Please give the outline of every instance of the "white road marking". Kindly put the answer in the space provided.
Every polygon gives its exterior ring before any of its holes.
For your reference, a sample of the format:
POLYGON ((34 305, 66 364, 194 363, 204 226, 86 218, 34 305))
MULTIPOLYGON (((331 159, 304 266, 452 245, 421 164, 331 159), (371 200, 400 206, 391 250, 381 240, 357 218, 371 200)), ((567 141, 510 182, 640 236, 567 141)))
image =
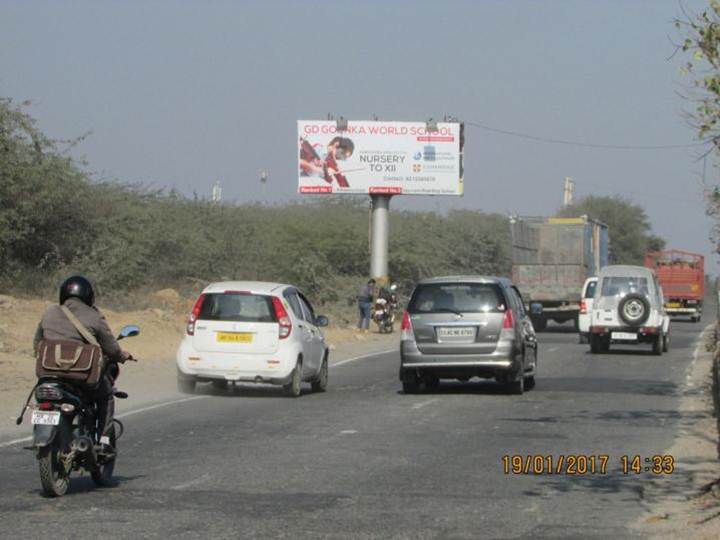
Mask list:
POLYGON ((116 415, 117 418, 120 419, 133 415, 148 411, 167 406, 200 399, 205 399, 211 396, 205 395, 199 395, 201 396, 196 396, 184 398, 179 399, 160 403, 145 407, 129 411, 120 415, 116 415))
POLYGON ((343 434, 354 434, 358 433, 357 430, 344 430, 339 433, 343 434))
MULTIPOLYGON (((160 403, 126 412, 115 416, 120 419, 136 414, 167 406, 200 399, 208 398, 209 396, 201 395, 203 396, 196 396, 183 398, 160 403)), ((0 443, 0 448, 3 448, 26 442, 32 441, 32 436, 26 437, 9 441, 0 443)))
POLYGON ((439 400, 437 399, 439 398, 433 398, 424 402, 414 404, 411 408, 416 410, 426 406, 439 400))
POLYGON ((30 441, 32 440, 32 437, 23 437, 25 438, 17 439, 13 440, 2 443, 0 443, 0 448, 7 447, 17 444, 30 441))
POLYGON ((330 367, 336 367, 342 365, 359 360, 389 353, 394 352, 398 350, 398 348, 390 349, 373 353, 363 355, 346 359, 330 365, 330 367))
POLYGON ((193 480, 183 483, 177 485, 170 488, 170 489, 175 490, 182 490, 202 483, 211 478, 209 473, 206 473, 193 480))
MULTIPOLYGON (((116 416, 119 419, 156 409, 172 405, 211 397, 206 395, 183 398, 155 404, 130 411, 116 416)), ((355 361, 389 353, 397 351, 397 348, 385 350, 346 359, 330 365, 330 367, 335 367, 355 361)), ((32 436, 29 436, 0 443, 0 448, 3 448, 26 442, 32 441, 32 436)))
POLYGON ((559 350, 560 347, 553 347, 549 349, 545 352, 554 352, 558 350, 559 350))

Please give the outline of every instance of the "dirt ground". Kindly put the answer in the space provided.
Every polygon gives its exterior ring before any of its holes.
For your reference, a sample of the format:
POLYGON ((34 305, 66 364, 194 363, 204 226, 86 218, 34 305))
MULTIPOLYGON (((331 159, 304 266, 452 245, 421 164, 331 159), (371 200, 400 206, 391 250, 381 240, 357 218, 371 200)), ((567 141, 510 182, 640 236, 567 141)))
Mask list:
MULTIPOLYGON (((183 333, 188 314, 192 307, 192 300, 183 299, 171 288, 154 293, 154 308, 138 311, 117 312, 100 307, 107 318, 112 330, 117 333, 124 324, 137 324, 141 329, 141 335, 122 342, 122 346, 141 361, 129 364, 123 367, 119 387, 131 393, 132 405, 136 407, 175 393, 175 376, 174 357, 183 333)), ((21 299, 0 294, 0 436, 8 437, 24 435, 27 427, 15 428, 15 420, 28 393, 35 383, 35 366, 32 349, 33 336, 39 320, 51 302, 37 299, 21 299)), ((331 350, 353 351, 357 349, 361 353, 390 347, 397 341, 397 335, 359 334, 352 328, 331 327, 323 331, 331 350)), ((127 404, 121 403, 118 408, 124 409, 127 404)))
POLYGON ((720 537, 720 464, 717 444, 718 436, 711 392, 711 371, 714 343, 714 332, 712 327, 708 327, 703 334, 703 339, 695 351, 679 411, 681 426, 680 432, 671 448, 667 449, 663 454, 674 456, 677 467, 670 485, 668 479, 660 478, 648 482, 642 493, 646 512, 635 525, 638 531, 654 538, 681 538, 689 540, 715 540, 720 537))

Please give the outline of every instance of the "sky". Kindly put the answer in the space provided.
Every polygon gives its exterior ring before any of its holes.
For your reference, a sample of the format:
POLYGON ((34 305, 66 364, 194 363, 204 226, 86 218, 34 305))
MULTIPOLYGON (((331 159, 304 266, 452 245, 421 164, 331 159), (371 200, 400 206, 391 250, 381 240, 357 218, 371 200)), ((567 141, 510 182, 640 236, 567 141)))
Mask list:
MULTIPOLYGON (((684 56, 673 55, 679 35, 672 21, 683 14, 678 0, 530 1, 448 1, 336 0, 201 2, 177 1, 0 1, 0 96, 34 102, 28 110, 47 134, 63 139, 91 133, 74 151, 97 176, 209 197, 214 182, 221 181, 224 201, 280 203, 297 199, 297 119, 325 119, 330 114, 347 118, 418 121, 450 115, 465 121, 540 137, 610 145, 683 145, 697 141, 684 115, 693 106, 680 96, 691 82, 678 71, 684 56), (267 187, 258 182, 262 169, 268 172, 267 187)), ((706 185, 718 184, 717 168, 698 159, 703 149, 613 150, 545 143, 466 126, 464 197, 403 196, 394 198, 390 208, 445 211, 456 208, 524 215, 552 215, 561 207, 564 177, 574 177, 577 196, 619 194, 646 209, 654 232, 667 239, 668 246, 706 254, 708 271, 718 273, 718 258, 709 237, 712 221, 704 215, 703 170, 706 185)), ((706 0, 684 0, 688 10, 701 11, 706 0)))

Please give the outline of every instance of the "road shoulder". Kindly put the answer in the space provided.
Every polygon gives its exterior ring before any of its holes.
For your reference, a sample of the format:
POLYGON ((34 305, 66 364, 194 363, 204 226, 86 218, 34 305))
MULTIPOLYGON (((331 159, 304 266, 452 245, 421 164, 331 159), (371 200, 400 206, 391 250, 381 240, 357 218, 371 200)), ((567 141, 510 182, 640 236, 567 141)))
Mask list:
POLYGON ((717 539, 720 523, 720 501, 709 488, 720 476, 720 464, 717 451, 718 432, 713 412, 711 369, 714 352, 714 325, 709 325, 703 332, 698 340, 688 371, 678 412, 680 425, 674 443, 664 454, 673 456, 676 464, 675 473, 666 477, 654 477, 644 485, 642 494, 644 511, 633 527, 638 533, 657 538, 684 538, 690 540, 717 539))

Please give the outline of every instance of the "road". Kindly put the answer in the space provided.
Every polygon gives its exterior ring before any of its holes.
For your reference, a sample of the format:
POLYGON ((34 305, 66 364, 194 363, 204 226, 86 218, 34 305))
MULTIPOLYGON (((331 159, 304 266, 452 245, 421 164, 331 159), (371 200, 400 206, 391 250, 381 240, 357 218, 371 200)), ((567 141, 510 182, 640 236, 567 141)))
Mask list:
POLYGON ((671 446, 679 425, 678 404, 702 324, 674 323, 672 351, 661 358, 633 348, 594 356, 562 327, 541 334, 537 387, 521 396, 508 395, 503 388, 490 382, 446 383, 431 393, 404 395, 397 380, 398 354, 394 351, 332 366, 328 393, 304 395, 297 399, 285 398, 272 389, 241 389, 197 398, 128 416, 117 467, 118 487, 98 490, 87 477, 75 479, 68 495, 58 501, 41 497, 35 458, 18 445, 0 448, 0 517, 3 538, 38 537, 50 527, 61 537, 75 530, 78 537, 269 538, 627 538, 639 534, 630 527, 642 512, 641 504, 647 482, 662 482, 671 492, 683 473, 652 480, 650 473, 624 476, 620 471, 620 455, 658 455, 671 446), (504 474, 502 456, 509 455, 610 455, 606 475, 504 474))

